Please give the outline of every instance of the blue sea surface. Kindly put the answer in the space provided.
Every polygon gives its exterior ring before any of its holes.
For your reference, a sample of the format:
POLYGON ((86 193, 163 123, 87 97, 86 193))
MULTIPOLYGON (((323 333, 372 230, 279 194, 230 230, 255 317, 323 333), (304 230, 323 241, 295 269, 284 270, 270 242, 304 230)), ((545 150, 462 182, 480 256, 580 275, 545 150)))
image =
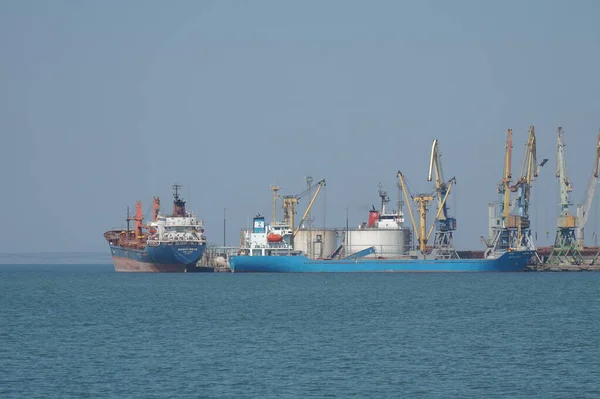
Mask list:
POLYGON ((151 274, 115 272, 112 265, 73 264, 0 265, 0 398, 366 398, 600 398, 600 273, 346 274, 151 274))

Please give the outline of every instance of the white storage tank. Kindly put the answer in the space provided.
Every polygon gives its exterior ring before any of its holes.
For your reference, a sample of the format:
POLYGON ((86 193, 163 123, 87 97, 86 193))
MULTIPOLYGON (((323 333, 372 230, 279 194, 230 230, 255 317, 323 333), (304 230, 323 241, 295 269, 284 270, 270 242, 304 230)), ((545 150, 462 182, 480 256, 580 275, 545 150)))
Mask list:
POLYGON ((357 229, 352 229, 347 232, 345 242, 346 256, 372 246, 375 247, 375 254, 367 256, 370 257, 391 257, 408 254, 411 240, 411 230, 405 229, 390 229, 368 228, 361 228, 357 229))
POLYGON ((310 259, 324 258, 329 256, 338 247, 336 230, 332 229, 300 229, 294 239, 293 250, 302 250, 310 259))

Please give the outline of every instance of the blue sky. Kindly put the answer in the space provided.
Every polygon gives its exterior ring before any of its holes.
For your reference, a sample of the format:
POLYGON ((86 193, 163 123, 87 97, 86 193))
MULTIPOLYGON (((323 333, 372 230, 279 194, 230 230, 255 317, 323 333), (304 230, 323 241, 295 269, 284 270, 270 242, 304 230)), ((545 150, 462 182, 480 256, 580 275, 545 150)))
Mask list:
MULTIPOLYGON (((555 152, 557 126, 563 126, 569 174, 574 186, 573 202, 582 201, 592 167, 596 134, 600 128, 599 31, 600 2, 588 1, 319 1, 59 1, 6 0, 0 3, 0 117, 3 141, 0 152, 3 191, 0 200, 5 222, 0 232, 0 252, 105 251, 104 230, 122 225, 127 205, 133 207, 138 198, 149 211, 152 195, 159 195, 165 208, 170 207, 172 183, 183 183, 188 206, 205 220, 208 240, 222 242, 223 208, 227 208, 227 242, 234 245, 247 221, 258 212, 271 216, 270 184, 280 184, 283 195, 303 191, 305 175, 327 179, 327 188, 314 207, 315 225, 344 226, 347 205, 351 225, 366 221, 369 205, 378 203, 377 185, 380 181, 395 200, 396 172, 401 169, 415 193, 433 189, 426 180, 431 140, 439 138, 446 177, 456 176, 457 184, 449 204, 458 221, 457 244, 460 249, 481 249, 480 236, 487 233, 487 203, 497 199, 496 188, 501 177, 506 129, 513 128, 515 142, 513 168, 518 171, 529 125, 535 125, 538 141, 538 159, 550 158, 533 189, 532 222, 540 246, 553 241, 558 205, 555 152)), ((598 204, 586 230, 587 242, 598 225, 598 204)))

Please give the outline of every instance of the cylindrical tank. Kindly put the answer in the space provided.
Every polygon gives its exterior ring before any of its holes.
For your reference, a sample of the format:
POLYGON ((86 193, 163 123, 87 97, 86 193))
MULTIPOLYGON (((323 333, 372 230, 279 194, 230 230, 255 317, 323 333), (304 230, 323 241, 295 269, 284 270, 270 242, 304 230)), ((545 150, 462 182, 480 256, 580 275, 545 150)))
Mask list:
POLYGON ((335 230, 313 229, 300 229, 294 239, 294 250, 302 250, 310 259, 325 258, 330 256, 337 247, 337 238, 335 230))
POLYGON ((375 254, 368 257, 391 257, 408 254, 410 243, 411 231, 404 229, 387 229, 366 228, 362 229, 355 229, 349 230, 345 240, 346 256, 372 246, 375 247, 375 254))
POLYGON ((501 216, 499 213, 500 204, 495 202, 488 203, 489 225, 488 239, 491 241, 494 237, 495 229, 502 227, 502 221, 501 216))

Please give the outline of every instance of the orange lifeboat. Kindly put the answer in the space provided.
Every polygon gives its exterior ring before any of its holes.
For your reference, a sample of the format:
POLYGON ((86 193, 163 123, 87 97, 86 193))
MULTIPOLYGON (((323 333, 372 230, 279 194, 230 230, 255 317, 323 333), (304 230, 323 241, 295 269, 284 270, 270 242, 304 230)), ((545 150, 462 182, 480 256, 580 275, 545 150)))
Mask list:
POLYGON ((283 238, 281 235, 273 233, 269 233, 267 236, 267 241, 270 242, 280 242, 284 239, 283 238))

